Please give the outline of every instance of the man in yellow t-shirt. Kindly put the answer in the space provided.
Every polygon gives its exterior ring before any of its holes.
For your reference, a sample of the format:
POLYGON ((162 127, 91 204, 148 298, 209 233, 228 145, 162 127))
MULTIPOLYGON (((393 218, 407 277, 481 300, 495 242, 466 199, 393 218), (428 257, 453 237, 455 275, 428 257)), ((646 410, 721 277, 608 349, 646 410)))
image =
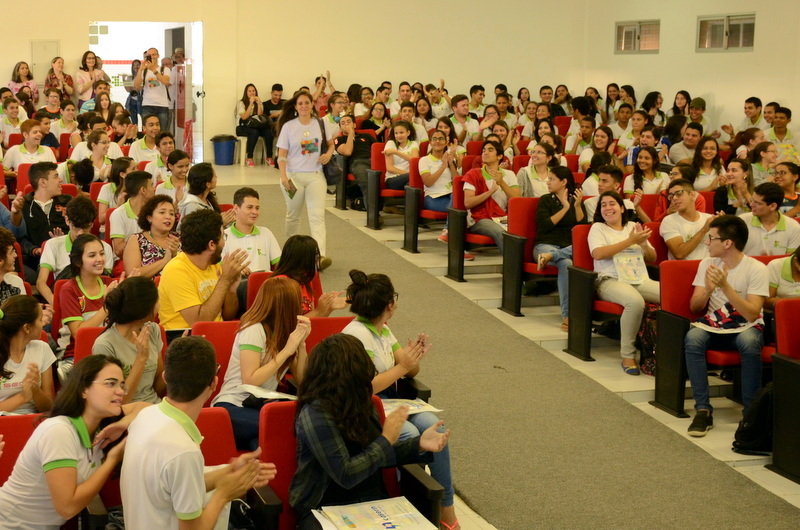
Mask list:
POLYGON ((191 328, 195 322, 228 320, 236 318, 238 308, 237 289, 241 279, 241 273, 249 264, 246 251, 238 249, 221 259, 224 245, 222 216, 212 210, 199 210, 188 215, 182 225, 181 240, 182 252, 168 263, 163 270, 159 284, 160 322, 168 332, 168 341, 180 335, 184 330, 191 328))

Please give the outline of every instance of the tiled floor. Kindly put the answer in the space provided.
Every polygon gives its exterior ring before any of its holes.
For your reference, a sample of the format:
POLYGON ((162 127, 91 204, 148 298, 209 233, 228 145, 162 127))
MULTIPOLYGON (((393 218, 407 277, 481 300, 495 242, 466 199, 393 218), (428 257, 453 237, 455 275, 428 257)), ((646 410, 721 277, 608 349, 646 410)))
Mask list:
MULTIPOLYGON (((382 230, 374 231, 365 227, 365 213, 350 210, 342 211, 335 208, 330 196, 328 212, 351 223, 365 233, 394 250, 399 256, 427 271, 455 290, 482 307, 489 313, 575 369, 583 373, 675 431, 768 490, 800 508, 800 486, 762 467, 770 462, 771 458, 740 455, 731 451, 731 444, 741 413, 741 406, 723 396, 731 395, 731 385, 715 377, 709 379, 715 410, 715 426, 705 438, 692 438, 685 433, 692 419, 677 418, 648 404, 654 396, 654 378, 646 376, 632 377, 624 374, 619 365, 618 342, 599 336, 594 337, 592 352, 595 362, 585 362, 563 352, 567 344, 567 335, 560 330, 561 319, 556 296, 523 297, 522 317, 512 316, 498 309, 501 301, 501 255, 495 250, 477 251, 473 262, 465 262, 466 282, 461 283, 445 278, 447 262, 447 244, 437 241, 442 225, 432 225, 430 229, 420 229, 418 255, 401 250, 403 239, 403 217, 395 215, 383 215, 385 222, 382 230)), ((271 169, 216 166, 221 185, 257 185, 278 183, 278 171, 271 169)), ((464 530, 495 528, 458 499, 455 505, 464 530)), ((691 412, 691 403, 687 401, 687 412, 691 412)))

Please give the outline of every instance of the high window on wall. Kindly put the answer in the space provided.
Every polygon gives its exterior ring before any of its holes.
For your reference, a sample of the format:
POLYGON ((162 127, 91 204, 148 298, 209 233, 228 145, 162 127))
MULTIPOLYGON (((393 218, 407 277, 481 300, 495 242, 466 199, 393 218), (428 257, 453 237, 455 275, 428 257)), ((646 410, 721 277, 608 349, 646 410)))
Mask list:
POLYGON ((742 15, 726 15, 703 17, 698 18, 698 28, 697 51, 752 51, 754 44, 755 14, 744 14, 742 15))
POLYGON ((616 23, 615 53, 621 54, 636 53, 658 53, 659 49, 660 33, 660 21, 656 20, 644 21, 620 22, 616 23))

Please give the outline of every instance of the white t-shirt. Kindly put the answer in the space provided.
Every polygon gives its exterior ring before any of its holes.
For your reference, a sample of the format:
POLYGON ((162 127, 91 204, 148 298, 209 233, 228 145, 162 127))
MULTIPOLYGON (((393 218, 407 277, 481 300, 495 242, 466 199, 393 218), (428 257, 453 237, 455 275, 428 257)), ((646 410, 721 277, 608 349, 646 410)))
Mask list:
POLYGON ((533 193, 533 197, 541 197, 549 193, 547 186, 547 178, 550 172, 546 173, 544 180, 539 177, 534 167, 530 163, 527 167, 521 168, 519 173, 524 171, 527 172, 533 193))
POLYGON ((309 124, 302 125, 298 117, 287 122, 281 129, 277 142, 277 148, 288 150, 286 166, 288 172, 316 172, 321 171, 322 167, 318 160, 320 154, 327 151, 327 146, 322 146, 321 130, 318 122, 313 118, 309 124))
POLYGON ((767 265, 769 280, 769 286, 777 289, 777 298, 795 298, 800 297, 800 282, 795 282, 792 272, 791 256, 772 260, 767 265))
MULTIPOLYGON (((716 169, 712 169, 710 173, 706 173, 700 168, 694 183, 694 187, 696 191, 703 191, 708 189, 713 181, 719 174, 716 169)), ((720 174, 725 174, 724 168, 720 174)))
MULTIPOLYGON (((0 378, 0 401, 3 401, 21 392, 22 390, 22 383, 27 373, 27 367, 29 363, 33 363, 37 365, 40 373, 47 371, 56 360, 54 355, 48 344, 39 340, 33 340, 26 347, 22 360, 16 364, 10 357, 3 367, 7 370, 14 373, 10 379, 0 378)), ((15 414, 34 414, 38 412, 34 402, 31 400, 12 411, 15 414)))
MULTIPOLYGON (((666 173, 656 172, 656 176, 653 180, 643 179, 642 188, 644 194, 656 194, 665 189, 670 181, 669 177, 666 173)), ((625 178, 623 186, 623 193, 634 193, 634 176, 631 174, 625 178)))
POLYGON ((582 184, 581 183, 581 188, 584 196, 593 197, 599 195, 599 178, 594 174, 592 175, 587 175, 582 184))
POLYGON ((749 212, 738 215, 747 224, 749 235, 744 251, 747 256, 770 255, 784 255, 793 253, 800 245, 800 225, 796 221, 781 214, 777 224, 768 233, 763 227, 759 218, 749 212))
POLYGON ((586 150, 592 151, 590 148, 590 144, 581 139, 579 143, 575 153, 571 153, 576 141, 578 137, 577 133, 568 137, 567 137, 565 145, 565 153, 568 153, 580 155, 586 150))
MULTIPOLYGON (((50 270, 56 279, 60 275, 62 271, 70 265, 70 259, 69 255, 71 251, 73 243, 68 234, 49 239, 45 244, 40 261, 40 266, 50 270)), ((104 241, 101 241, 105 254, 106 264, 105 268, 110 271, 114 269, 115 256, 110 245, 104 241)))
POLYGON ((595 154, 594 150, 589 146, 583 148, 579 148, 580 154, 578 161, 579 172, 585 172, 591 162, 592 158, 595 154))
POLYGON ((279 243, 271 231, 265 227, 254 226, 250 234, 241 233, 233 224, 224 231, 225 243, 223 250, 223 257, 237 249, 242 249, 247 252, 250 263, 248 267, 252 272, 270 271, 272 265, 277 264, 280 258, 281 250, 279 243))
POLYGON ((467 142, 477 139, 476 136, 479 132, 479 126, 478 121, 467 115, 465 123, 463 126, 454 116, 450 118, 454 126, 456 136, 460 135, 462 130, 466 127, 466 134, 462 143, 466 148, 467 142))
MULTIPOLYGON (((746 299, 747 295, 769 296, 769 279, 766 265, 751 257, 745 255, 737 266, 727 271, 727 281, 737 294, 746 299)), ((704 258, 700 263, 692 285, 701 287, 705 286, 705 276, 709 265, 713 264, 721 269, 723 265, 721 258, 704 258)), ((706 314, 711 315, 716 311, 720 309, 729 301, 721 289, 715 288, 709 299, 706 314)), ((763 323, 763 310, 761 316, 753 322, 741 327, 737 327, 734 331, 738 332, 753 326, 758 323, 763 323)))
POLYGON ((110 233, 109 237, 112 239, 121 238, 127 241, 130 236, 142 231, 138 224, 138 215, 133 211, 129 201, 126 201, 123 206, 117 208, 111 213, 109 223, 110 229, 110 233))
POLYGON ((443 96, 437 104, 431 103, 431 109, 433 114, 435 118, 440 118, 452 115, 453 111, 451 106, 443 96))
MULTIPOLYGON (((96 467, 100 466, 103 460, 103 450, 98 446, 93 447, 85 424, 81 418, 72 419, 62 415, 47 419, 38 425, 18 457, 11 476, 0 490, 0 511, 3 515, 3 528, 50 530, 56 530, 67 521, 59 515, 54 507, 45 475, 48 470, 70 467, 77 469, 77 485, 81 484, 89 478, 96 467)), ((153 526, 149 528, 166 528, 153 526)))
POLYGON ((428 130, 425 125, 415 122, 413 124, 415 132, 416 140, 414 140, 418 143, 429 140, 428 134, 428 130))
MULTIPOLYGON (((144 161, 151 162, 155 160, 159 154, 155 146, 151 149, 147 147, 145 138, 141 138, 140 140, 136 140, 130 147, 129 152, 129 156, 138 164, 144 161)), ((109 157, 114 158, 111 153, 111 146, 109 151, 109 157)), ((112 142, 110 146, 116 145, 117 144, 112 142)))
MULTIPOLYGON (((635 227, 635 223, 630 222, 623 226, 622 230, 618 231, 613 229, 604 222, 593 223, 588 235, 588 242, 590 253, 599 248, 619 243, 627 239, 635 227)), ((613 257, 601 260, 595 259, 593 269, 601 276, 609 276, 613 278, 618 278, 613 257)), ((632 245, 627 248, 637 248, 641 249, 641 245, 632 245)))
POLYGON ((153 187, 157 186, 158 182, 166 180, 166 179, 171 173, 166 166, 160 155, 158 155, 156 159, 147 164, 144 170, 152 175, 153 187))
MULTIPOLYGON (((145 79, 142 88, 143 97, 142 100, 142 106, 170 107, 170 102, 167 95, 168 87, 161 83, 153 72, 148 70, 145 75, 145 79)), ((168 84, 171 72, 167 68, 162 75, 166 77, 168 84)), ((169 124, 161 124, 162 129, 167 130, 169 124)))
POLYGON ((400 345, 388 326, 383 326, 379 333, 371 323, 359 317, 355 317, 341 332, 355 337, 361 341, 365 349, 372 360, 378 373, 383 373, 395 366, 395 361, 394 352, 401 347, 400 345))
MULTIPOLYGON (((221 389, 219 393, 212 402, 212 406, 220 402, 229 403, 240 407, 249 394, 237 388, 243 383, 241 369, 241 350, 258 352, 261 366, 267 363, 267 353, 265 349, 267 341, 266 333, 262 324, 256 323, 238 332, 234 341, 229 362, 221 389)), ((279 383, 285 373, 276 374, 259 386, 266 391, 276 391, 279 383)))
MULTIPOLYGON (((177 190, 171 180, 171 174, 161 183, 156 186, 155 195, 166 195, 170 197, 175 201, 177 196, 177 190)), ((184 183, 184 188, 186 188, 186 183, 184 183)))
MULTIPOLYGON (((586 218, 590 223, 594 223, 594 217, 599 199, 599 195, 596 195, 584 200, 584 207, 587 214, 586 218)), ((623 204, 626 211, 633 212, 635 213, 635 207, 632 201, 628 199, 623 199, 623 204)))
MULTIPOLYGON (((415 149, 419 150, 419 144, 415 141, 407 141, 405 147, 398 147, 396 143, 393 140, 389 140, 385 145, 385 149, 397 149, 399 152, 410 155, 413 150, 415 149)), ((398 169, 405 173, 409 172, 410 161, 403 158, 403 157, 396 155, 392 155, 392 164, 398 169)), ((399 174, 388 171, 386 173, 386 179, 388 179, 396 176, 399 174)))
MULTIPOLYGON (((88 147, 86 142, 82 141, 76 145, 70 157, 71 160, 80 161, 91 156, 91 152, 88 147)), ((111 160, 124 156, 120 147, 116 142, 110 142, 107 157, 111 160)), ((132 145, 131 150, 134 149, 132 145)), ((134 142, 135 144, 139 142, 134 142)))
MULTIPOLYGON (((164 400, 159 404, 142 410, 128 429, 128 444, 123 462, 120 484, 123 504, 126 508, 125 517, 126 527, 140 529, 178 529, 179 520, 194 520, 202 514, 206 493, 204 478, 204 461, 200 446, 202 437, 194 422, 185 413, 164 400)), ((224 511, 219 517, 227 520, 228 512, 224 511)))
MULTIPOLYGON (((452 176, 449 168, 446 166, 442 173, 432 186, 424 186, 424 190, 425 196, 429 196, 435 198, 451 194, 452 192, 452 176)), ((419 170, 420 174, 431 174, 436 173, 443 164, 442 160, 436 158, 431 154, 420 159, 419 164, 419 170)))
MULTIPOLYGON (((501 187, 497 185, 494 179, 486 180, 487 187, 490 190, 494 188, 494 191, 491 196, 497 205, 505 211, 507 211, 508 200, 507 196, 501 187)), ((518 187, 518 182, 515 174, 511 170, 500 169, 503 173, 503 178, 509 187, 518 187)), ((476 191, 475 186, 471 183, 467 181, 464 181, 464 190, 469 190, 476 191)), ((470 227, 475 224, 471 210, 468 213, 468 226, 470 227)))
POLYGON ((110 181, 102 186, 97 199, 97 203, 101 203, 113 208, 117 208, 117 195, 116 197, 117 186, 110 181))
POLYGON ((50 147, 39 146, 37 151, 33 153, 28 152, 23 144, 10 147, 5 153, 3 159, 3 166, 10 169, 16 170, 20 164, 32 164, 40 162, 47 162, 58 163, 50 147))
MULTIPOLYGON (((699 216, 697 221, 688 221, 677 212, 664 217, 661 223, 659 231, 662 238, 665 242, 676 237, 680 237, 684 243, 689 241, 698 233, 702 230, 707 220, 711 215, 704 212, 697 212, 699 216)), ((696 260, 708 257, 708 247, 701 241, 693 251, 683 259, 690 260, 696 260)), ((668 250, 668 259, 672 260, 676 259, 672 252, 668 250)))

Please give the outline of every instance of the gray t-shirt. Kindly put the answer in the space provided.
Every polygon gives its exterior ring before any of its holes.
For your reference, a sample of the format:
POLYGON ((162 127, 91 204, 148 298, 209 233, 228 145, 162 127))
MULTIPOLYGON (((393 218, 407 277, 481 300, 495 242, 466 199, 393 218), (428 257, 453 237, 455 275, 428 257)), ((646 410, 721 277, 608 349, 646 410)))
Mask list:
MULTIPOLYGON (((150 354, 135 392, 132 401, 139 402, 157 403, 161 400, 156 393, 153 384, 156 374, 159 356, 163 347, 160 329, 156 324, 151 322, 146 325, 151 327, 150 332, 150 354)), ((117 330, 115 324, 109 329, 102 333, 96 341, 92 350, 92 354, 104 354, 119 359, 123 365, 123 375, 127 378, 136 359, 137 353, 136 346, 123 337, 117 330)))

